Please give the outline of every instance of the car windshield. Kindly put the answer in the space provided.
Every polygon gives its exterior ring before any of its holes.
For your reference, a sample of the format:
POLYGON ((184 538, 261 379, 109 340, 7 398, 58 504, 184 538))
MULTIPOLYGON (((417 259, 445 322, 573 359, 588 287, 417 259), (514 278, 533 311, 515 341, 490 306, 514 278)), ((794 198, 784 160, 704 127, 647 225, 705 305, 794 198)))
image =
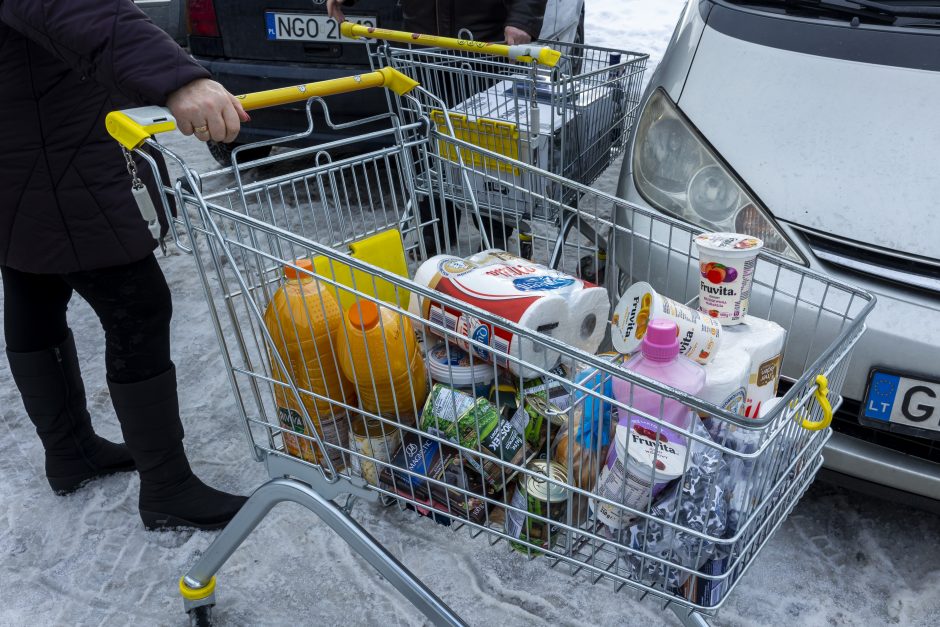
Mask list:
POLYGON ((732 4, 766 10, 791 16, 817 18, 872 24, 877 24, 901 27, 940 28, 940 2, 922 2, 918 0, 727 0, 732 4))

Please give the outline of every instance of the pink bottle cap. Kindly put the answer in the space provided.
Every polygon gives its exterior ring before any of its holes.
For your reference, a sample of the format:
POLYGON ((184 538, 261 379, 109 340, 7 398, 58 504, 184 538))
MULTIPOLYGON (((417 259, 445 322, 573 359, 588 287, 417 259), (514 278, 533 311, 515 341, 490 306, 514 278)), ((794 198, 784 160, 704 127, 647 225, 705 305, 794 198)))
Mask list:
POLYGON ((648 327, 641 344, 641 350, 644 357, 654 361, 670 361, 676 359, 679 354, 678 329, 676 323, 669 320, 657 319, 649 322, 648 327))

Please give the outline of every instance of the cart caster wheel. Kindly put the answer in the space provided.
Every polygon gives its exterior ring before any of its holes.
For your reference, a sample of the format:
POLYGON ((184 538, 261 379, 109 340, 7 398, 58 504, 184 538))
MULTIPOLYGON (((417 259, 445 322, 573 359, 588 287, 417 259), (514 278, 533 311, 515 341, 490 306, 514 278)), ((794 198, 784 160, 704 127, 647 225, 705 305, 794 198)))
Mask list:
POLYGON ((196 607, 189 611, 190 623, 190 627, 211 627, 212 623, 212 606, 207 605, 196 607))

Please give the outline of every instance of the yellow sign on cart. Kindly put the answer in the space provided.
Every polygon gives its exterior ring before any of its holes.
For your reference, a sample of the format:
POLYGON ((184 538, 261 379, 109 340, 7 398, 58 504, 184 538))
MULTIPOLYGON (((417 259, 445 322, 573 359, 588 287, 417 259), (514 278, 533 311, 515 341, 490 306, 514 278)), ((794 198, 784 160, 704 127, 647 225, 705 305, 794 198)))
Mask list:
MULTIPOLYGON (((402 289, 396 290, 395 285, 370 273, 354 268, 349 265, 318 255, 313 261, 317 275, 332 280, 349 288, 336 287, 338 301, 344 311, 357 301, 357 293, 375 297, 403 309, 407 309, 411 293, 402 289)), ((350 244, 349 249, 350 256, 406 278, 408 274, 404 248, 400 232, 395 229, 390 229, 350 244)))

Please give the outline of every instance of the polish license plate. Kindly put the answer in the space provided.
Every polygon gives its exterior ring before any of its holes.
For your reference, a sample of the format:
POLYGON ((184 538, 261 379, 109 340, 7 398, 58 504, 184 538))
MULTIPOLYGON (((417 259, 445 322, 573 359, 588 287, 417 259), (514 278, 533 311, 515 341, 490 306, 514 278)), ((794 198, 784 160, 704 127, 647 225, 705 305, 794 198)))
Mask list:
POLYGON ((873 426, 920 435, 932 439, 940 439, 940 380, 933 378, 874 368, 870 373, 868 384, 860 412, 860 418, 863 423, 873 426))
MULTIPOLYGON (((323 42, 362 43, 362 40, 345 38, 341 35, 338 21, 323 14, 313 14, 285 13, 270 11, 265 13, 267 40, 323 42)), ((349 16, 347 20, 369 27, 377 27, 377 18, 373 16, 349 16)))

